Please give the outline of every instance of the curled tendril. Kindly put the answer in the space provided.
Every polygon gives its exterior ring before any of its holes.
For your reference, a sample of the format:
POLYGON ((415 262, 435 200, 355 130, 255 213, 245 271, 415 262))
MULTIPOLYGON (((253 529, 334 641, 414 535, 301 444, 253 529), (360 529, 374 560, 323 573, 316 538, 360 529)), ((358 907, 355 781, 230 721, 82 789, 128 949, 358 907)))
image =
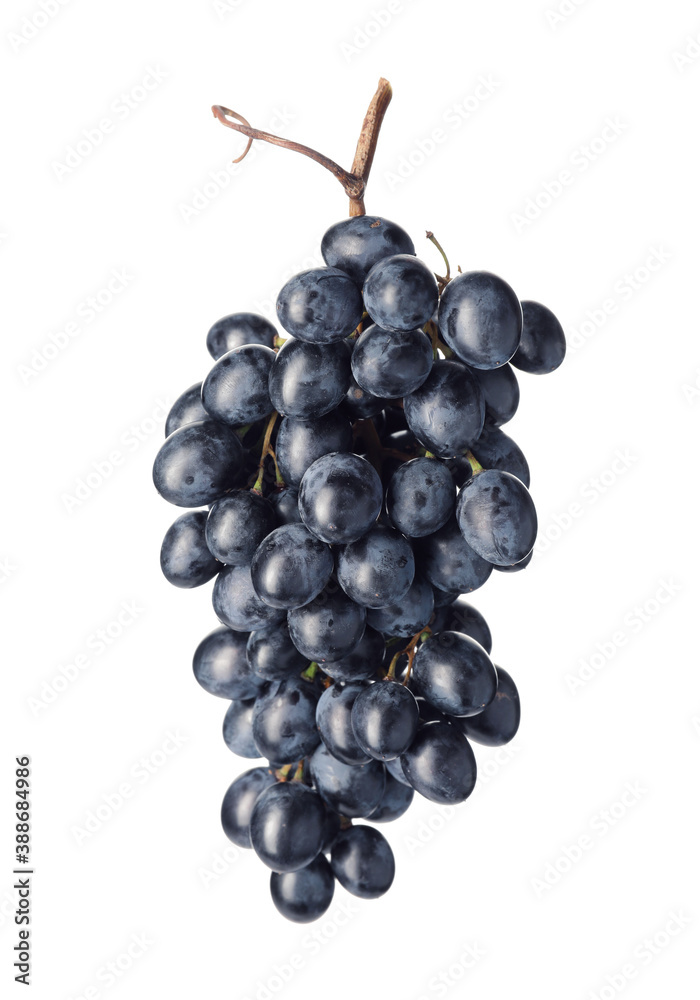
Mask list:
MULTIPOLYGON (((221 106, 214 106, 212 109, 214 116, 225 125, 229 127, 236 128, 227 118, 233 118, 247 127, 251 129, 250 123, 243 116, 232 110, 221 106)), ((253 144, 253 137, 249 137, 248 141, 244 150, 239 156, 232 161, 234 164, 240 162, 245 158, 253 144)))

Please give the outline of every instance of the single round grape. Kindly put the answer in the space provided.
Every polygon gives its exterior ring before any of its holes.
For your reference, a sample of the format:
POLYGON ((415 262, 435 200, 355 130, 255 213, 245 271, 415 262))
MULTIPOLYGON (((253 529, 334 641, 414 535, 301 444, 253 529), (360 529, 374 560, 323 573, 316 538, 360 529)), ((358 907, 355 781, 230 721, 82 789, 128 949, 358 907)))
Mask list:
POLYGON ((400 759, 405 776, 416 791, 431 801, 447 805, 456 804, 465 800, 472 792, 476 783, 477 769, 473 751, 466 739, 456 727, 446 722, 432 722, 420 727, 411 746, 400 759))
MULTIPOLYGON (((530 487, 530 473, 528 464, 524 454, 517 444, 499 428, 491 426, 485 426, 480 436, 471 449, 474 456, 484 469, 494 469, 509 473, 519 479, 526 487, 530 487)), ((460 487, 473 475, 469 466, 468 473, 457 485, 460 487)))
POLYGON ((338 555, 337 578, 344 591, 353 601, 367 608, 379 608, 400 602, 412 584, 415 572, 415 563, 411 545, 400 532, 378 523, 358 540, 342 547, 338 555))
POLYGON ((205 539, 206 511, 189 511, 177 518, 167 531, 161 547, 160 558, 161 570, 169 583, 182 588, 192 588, 202 585, 212 579, 221 568, 221 563, 216 560, 207 547, 205 539))
POLYGON ((453 278, 442 293, 438 313, 438 321, 441 338, 462 360, 474 368, 493 369, 501 366, 512 358, 519 346, 523 324, 522 309, 513 289, 501 278, 487 271, 463 272, 453 278))
POLYGON ((212 503, 228 490, 234 487, 240 476, 244 465, 244 451, 239 439, 230 427, 212 420, 206 420, 185 425, 173 432, 162 445, 155 459, 153 470, 153 479, 156 490, 167 502, 184 507, 199 507, 212 503))
POLYGON ((318 539, 302 524, 287 524, 273 530, 258 546, 251 564, 251 577, 256 593, 270 607, 287 609, 300 607, 308 603, 324 589, 334 568, 333 554, 329 546, 318 539))
POLYGON ((383 409, 390 402, 361 388, 354 378, 352 378, 340 408, 352 421, 376 417, 383 409))
POLYGON ((201 401, 201 389, 202 383, 198 382, 191 386, 180 395, 173 404, 166 419, 165 434, 166 438, 176 430, 187 424, 206 420, 209 416, 201 401))
POLYGON ((273 410, 268 387, 270 370, 276 357, 274 350, 260 345, 245 345, 223 355, 215 364, 206 377, 202 385, 202 401, 206 410, 214 419, 235 427, 256 422, 268 416, 273 410))
POLYGON ((426 265, 415 257, 407 254, 400 254, 380 260, 372 268, 365 279, 363 290, 365 308, 375 324, 388 330, 412 330, 425 324, 433 315, 438 303, 438 286, 434 275, 426 265))
POLYGON ((395 861, 390 845, 380 831, 368 826, 353 826, 339 834, 334 844, 331 856, 331 867, 336 878, 347 891, 360 898, 373 899, 380 897, 391 887, 395 873, 395 861))
POLYGON ((527 556, 534 546, 537 533, 537 517, 533 501, 527 489, 520 480, 508 473, 495 470, 488 470, 477 474, 462 487, 457 501, 457 519, 460 530, 466 541, 480 556, 495 565, 511 565, 519 562, 527 556))
POLYGON ((483 429, 485 414, 485 404, 480 386, 472 372, 457 361, 434 361, 429 377, 419 388, 404 400, 404 410, 409 429, 428 450, 443 458, 449 458, 462 453, 476 442, 483 429))
POLYGON ((311 464, 324 455, 334 452, 350 452, 352 445, 352 430, 350 422, 339 410, 335 410, 321 417, 311 420, 303 420, 285 416, 280 425, 275 446, 275 453, 282 476, 286 484, 296 486, 300 484, 304 474, 311 464))
POLYGON ((330 808, 341 815, 350 818, 366 817, 378 807, 382 799, 385 786, 385 770, 381 761, 373 760, 365 764, 353 765, 346 764, 335 758, 324 744, 319 744, 310 760, 311 775, 319 794, 330 808))
POLYGON ((456 519, 453 515, 437 532, 416 541, 415 552, 418 564, 428 581, 434 586, 446 591, 457 591, 461 594, 471 592, 482 586, 492 573, 492 565, 474 550, 467 542, 461 532, 456 519))
POLYGON ((351 360, 352 373, 355 380, 361 388, 377 397, 392 399, 409 395, 424 383, 430 372, 433 362, 431 342, 421 329, 398 331, 387 330, 371 324, 356 341, 351 360))
POLYGON ((564 332, 557 318, 546 306, 534 301, 522 301, 523 329, 519 347, 512 359, 512 364, 517 368, 531 374, 546 374, 558 368, 564 360, 566 349, 566 341, 564 332))
POLYGON ((332 591, 328 588, 304 606, 290 610, 287 617, 290 635, 297 649, 311 661, 322 662, 341 659, 353 650, 361 640, 365 627, 366 610, 352 601, 339 589, 332 591))
POLYGON ((270 768, 256 767, 242 773, 230 785, 224 797, 221 810, 221 820, 226 837, 241 848, 251 848, 250 823, 254 805, 261 794, 278 782, 270 768))
POLYGON ((454 485, 449 469, 441 462, 434 459, 419 457, 401 465, 392 475, 387 489, 386 508, 392 523, 405 535, 412 537, 423 537, 433 533, 445 524, 454 512, 456 497, 454 485))
POLYGON ((316 725, 316 706, 318 699, 318 690, 311 682, 298 676, 291 676, 273 683, 267 691, 259 695, 255 703, 252 722, 253 738, 261 756, 283 764, 295 763, 314 750, 320 740, 316 725))
POLYGON ((295 673, 298 674, 306 668, 308 661, 296 648, 292 642, 287 625, 283 623, 276 626, 261 629, 251 632, 247 640, 246 655, 248 663, 254 675, 264 680, 278 680, 295 673))
POLYGON ((356 329, 362 317, 363 309, 362 297, 357 286, 347 274, 335 267, 320 267, 301 272, 290 279, 280 291, 277 300, 277 315, 280 323, 286 331, 299 340, 317 344, 328 344, 345 338, 356 329))
POLYGON ((382 663, 385 649, 385 642, 383 636, 372 628, 367 626, 360 641, 350 652, 340 659, 332 661, 324 661, 323 670, 330 677, 336 680, 349 682, 376 678, 378 670, 382 663))
POLYGON ((232 701, 225 715, 223 726, 223 735, 225 743, 234 754, 247 759, 254 759, 261 756, 253 738, 252 724, 255 699, 245 701, 237 700, 232 701))
POLYGON ((433 612, 433 594, 431 585, 423 576, 417 573, 410 588, 399 603, 378 609, 370 609, 367 613, 367 624, 387 637, 411 637, 427 625, 433 612))
POLYGON ((525 558, 514 564, 503 566, 494 566, 494 569, 500 572, 511 573, 516 573, 526 568, 530 563, 534 553, 534 548, 525 558))
MULTIPOLYGON (((404 781, 400 781, 391 774, 387 772, 385 790, 382 800, 377 808, 366 818, 375 823, 390 822, 396 820, 407 811, 414 797, 414 791, 406 782, 405 776, 402 775, 404 781)), ((396 758, 394 762, 400 767, 400 761, 396 758)))
POLYGON ((478 715, 457 720, 457 724, 465 736, 481 744, 494 747, 505 745, 515 736, 519 727, 521 711, 519 693, 511 676, 502 668, 496 667, 498 685, 495 697, 487 707, 478 715))
POLYGON ((351 372, 350 365, 351 349, 345 341, 329 344, 310 344, 298 339, 287 341, 278 352, 270 371, 269 382, 269 394, 274 407, 281 415, 303 419, 316 419, 328 413, 341 403, 350 384, 351 372))
POLYGON ((344 684, 333 684, 324 691, 318 702, 316 712, 316 722, 324 745, 337 760, 349 765, 360 765, 368 762, 372 757, 363 751, 354 736, 351 719, 352 708, 358 696, 366 687, 364 682, 344 684))
POLYGON ((213 607, 218 619, 234 631, 247 632, 281 623, 284 619, 284 612, 270 607, 258 598, 252 583, 250 566, 227 566, 218 574, 213 591, 213 607))
POLYGON ((273 325, 262 316, 247 312, 239 312, 224 317, 216 322, 209 330, 206 340, 207 348, 212 357, 217 360, 230 351, 239 347, 250 344, 260 344, 272 349, 274 344, 277 333, 273 325))
POLYGON ((433 633, 448 631, 460 632, 474 639, 490 654, 492 647, 492 636, 488 625, 485 619, 477 609, 459 597, 449 605, 437 610, 431 626, 433 633))
POLYGON ((368 461, 354 454, 333 453, 322 457, 310 466, 303 477, 299 492, 299 509, 303 521, 312 532, 328 544, 346 544, 357 540, 372 526, 381 512, 383 497, 381 479, 368 461))
POLYGON ((298 489, 286 488, 272 494, 268 498, 274 510, 276 517, 278 526, 283 524, 294 523, 301 523, 301 518, 298 507, 298 489))
POLYGON ((193 658, 193 669, 196 680, 209 693, 222 698, 247 700, 256 697, 264 681, 253 675, 246 659, 247 635, 233 631, 226 627, 219 627, 206 636, 198 645, 193 658))
POLYGON ((414 696, 408 688, 395 681, 380 681, 366 688, 356 699, 352 709, 352 728, 359 747, 373 758, 384 761, 398 757, 410 746, 418 728, 419 712, 414 696))
POLYGON ((298 782, 280 782, 265 790, 255 802, 250 823, 250 833, 252 846, 259 858, 272 870, 280 873, 297 871, 311 863, 322 849, 326 813, 321 799, 313 790, 298 782))
POLYGON ((240 490, 223 497, 214 503, 209 512, 206 522, 206 542, 210 552, 223 564, 243 566, 249 565, 260 542, 274 529, 276 522, 274 511, 269 501, 251 490, 240 490))
POLYGON ((329 861, 320 853, 310 864, 296 871, 282 873, 272 872, 270 878, 270 891, 273 902, 280 914, 289 920, 298 923, 309 923, 319 918, 328 910, 334 894, 335 880, 329 861))
POLYGON ((447 715, 456 716, 472 716, 482 712, 495 696, 497 685, 496 670, 486 651, 476 641, 465 634, 453 631, 445 631, 431 636, 419 648, 414 659, 411 682, 416 691, 431 705, 447 715))
POLYGON ((329 228, 322 238, 321 249, 324 261, 331 267, 338 268, 346 273, 361 287, 372 266, 382 259, 399 254, 415 255, 415 247, 409 235, 398 225, 386 219, 373 216, 362 215, 345 219, 329 228))
POLYGON ((497 427, 509 421, 515 414, 519 405, 520 393, 518 382, 514 371, 510 364, 505 364, 499 368, 491 370, 473 370, 481 388, 485 403, 486 422, 493 426, 497 427))

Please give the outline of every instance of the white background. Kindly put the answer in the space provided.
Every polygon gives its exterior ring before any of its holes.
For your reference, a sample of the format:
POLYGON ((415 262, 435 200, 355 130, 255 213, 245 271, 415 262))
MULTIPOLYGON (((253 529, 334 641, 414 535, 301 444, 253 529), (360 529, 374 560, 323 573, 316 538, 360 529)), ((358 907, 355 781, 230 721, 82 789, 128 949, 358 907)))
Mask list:
POLYGON ((700 14, 691 0, 588 2, 521 0, 481 3, 394 0, 356 3, 155 0, 43 2, 10 0, 1 13, 3 136, 1 216, 3 461, 0 606, 3 620, 3 844, 0 868, 0 975, 10 995, 25 995, 13 981, 11 774, 16 753, 33 755, 34 995, 40 999, 265 996, 550 998, 697 996, 700 691, 697 664, 697 429, 700 416, 698 313, 700 14), (228 784, 246 765, 231 756, 220 736, 225 703, 206 695, 193 680, 190 653, 214 623, 207 587, 188 593, 167 586, 157 565, 161 537, 176 515, 151 488, 150 468, 162 434, 163 406, 209 370, 205 331, 222 314, 241 309, 268 310, 285 276, 316 261, 321 233, 347 212, 342 188, 316 165, 285 151, 261 146, 230 176, 225 169, 243 141, 211 118, 210 104, 226 103, 259 125, 315 146, 349 167, 364 110, 381 74, 395 87, 369 186, 368 210, 402 223, 433 267, 441 263, 422 232, 433 229, 457 265, 495 270, 523 297, 543 300, 562 318, 571 345, 566 365, 547 379, 521 375, 522 408, 508 429, 528 454, 541 527, 537 558, 526 574, 496 574, 473 600, 491 622, 496 660, 516 676, 524 706, 523 725, 509 753, 478 750, 484 780, 464 807, 445 813, 423 799, 386 833, 395 849, 398 877, 381 901, 357 902, 339 889, 327 918, 309 929, 285 923, 268 900, 267 873, 251 854, 233 850, 219 828, 219 803, 228 784), (108 118, 100 143, 73 148, 108 118))

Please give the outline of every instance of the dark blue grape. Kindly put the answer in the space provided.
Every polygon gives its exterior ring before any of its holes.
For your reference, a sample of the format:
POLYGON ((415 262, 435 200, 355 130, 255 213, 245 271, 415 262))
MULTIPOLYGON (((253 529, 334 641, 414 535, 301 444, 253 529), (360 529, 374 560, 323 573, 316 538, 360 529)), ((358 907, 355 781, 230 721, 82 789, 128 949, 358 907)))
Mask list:
POLYGON ((240 477, 244 464, 244 451, 239 439, 230 427, 212 420, 206 420, 185 425, 173 432, 162 445, 156 457, 153 469, 153 479, 156 490, 167 502, 184 507, 199 507, 212 503, 227 491, 233 488, 240 477))
POLYGON ((302 524, 287 524, 275 529, 258 546, 251 564, 251 577, 256 593, 267 604, 275 608, 297 608, 308 603, 324 589, 334 568, 333 554, 329 546, 318 539, 302 524))
POLYGON ((411 746, 400 759, 405 776, 416 791, 431 801, 443 804, 454 804, 464 801, 474 789, 477 772, 474 754, 468 742, 456 727, 446 722, 432 722, 420 727, 411 746))
POLYGON ((300 654, 292 642, 287 625, 285 623, 272 627, 253 631, 248 638, 246 653, 248 663, 254 675, 264 680, 278 680, 291 674, 298 674, 308 666, 308 660, 300 654))
POLYGON ((296 871, 282 873, 272 872, 270 878, 270 889, 272 900, 279 913, 287 919, 297 923, 309 923, 319 918, 328 910, 334 894, 335 880, 330 864, 323 855, 319 854, 310 864, 296 871))
POLYGON ((533 548, 537 533, 537 517, 533 501, 527 489, 520 480, 508 473, 495 470, 479 472, 461 488, 457 504, 457 519, 460 530, 466 541, 480 556, 495 565, 512 565, 524 559, 533 548))
POLYGON ((316 706, 319 694, 316 685, 298 676, 285 678, 272 684, 268 690, 257 697, 253 713, 253 737, 261 756, 283 764, 296 762, 312 752, 320 740, 316 725, 316 706))
POLYGON ((354 736, 351 719, 353 704, 366 685, 361 683, 333 684, 324 691, 318 702, 316 712, 316 722, 324 745, 337 760, 349 765, 360 765, 368 762, 372 758, 362 750, 354 736))
MULTIPOLYGON (((486 425, 479 438, 472 447, 473 455, 485 469, 495 469, 515 475, 528 489, 530 484, 530 473, 527 461, 519 446, 506 434, 501 429, 486 425)), ((472 476, 470 466, 466 474, 457 485, 461 487, 472 476)))
POLYGON ((303 521, 312 532, 328 544, 347 544, 360 538, 374 523, 381 512, 383 497, 381 479, 368 461, 354 454, 333 453, 322 457, 312 464, 303 477, 299 492, 299 509, 303 521))
POLYGON ((492 647, 492 636, 487 622, 478 610, 462 599, 458 599, 449 605, 438 609, 432 622, 431 627, 434 633, 449 631, 460 632, 474 639, 490 654, 492 647))
POLYGON ((272 494, 268 498, 275 512, 278 526, 282 524, 297 523, 301 523, 301 517, 298 507, 298 490, 291 488, 286 488, 272 494))
POLYGON ((260 795, 278 782, 270 768, 256 767, 241 774, 230 785, 224 797, 221 810, 221 821, 226 836, 239 847, 251 848, 250 831, 250 822, 254 806, 260 795))
POLYGON ((379 608, 399 603, 410 587, 415 573, 414 557, 410 544, 402 534, 385 525, 377 524, 358 540, 343 547, 338 554, 337 579, 343 589, 352 600, 367 608, 379 608))
POLYGON ((456 716, 473 716, 484 710, 496 695, 497 679, 495 668, 487 653, 476 641, 465 634, 453 631, 446 631, 433 635, 421 645, 415 656, 411 678, 412 687, 431 705, 447 715, 456 716))
POLYGON ((206 342, 209 353, 217 360, 230 351, 242 346, 250 344, 260 344, 272 349, 274 344, 277 333, 273 325, 261 315, 245 312, 239 312, 224 317, 216 322, 210 329, 207 335, 206 342))
POLYGON ((251 842, 257 856, 275 872, 294 872, 310 864, 319 853, 323 844, 326 811, 320 798, 315 792, 299 782, 281 782, 265 790, 255 802, 250 823, 251 842))
POLYGON ((245 345, 227 353, 216 362, 202 384, 202 402, 207 412, 215 419, 232 426, 251 424, 268 416, 273 410, 268 387, 270 370, 276 357, 275 352, 261 345, 245 345))
POLYGON ((400 254, 380 260, 372 267, 365 280, 363 288, 364 306, 375 324, 388 330, 412 330, 425 324, 432 317, 438 303, 438 289, 436 279, 428 267, 414 256, 400 254))
POLYGON ((225 743, 232 752, 241 757, 251 759, 257 758, 261 756, 253 738, 252 725, 255 699, 245 701, 237 700, 232 701, 225 715, 223 726, 223 735, 225 743))
POLYGON ((441 462, 434 459, 419 457, 401 465, 392 475, 387 489, 386 508, 393 524, 404 534, 410 537, 423 537, 433 533, 443 526, 454 512, 456 497, 454 484, 449 469, 441 462))
POLYGON ((519 346, 511 362, 517 368, 531 374, 546 374, 558 368, 564 360, 566 349, 566 339, 561 325, 554 314, 545 306, 533 301, 522 301, 523 329, 519 346))
POLYGON ((339 587, 333 591, 327 589, 306 605, 288 612, 288 622, 290 635, 297 649, 311 661, 322 662, 341 659, 353 650, 361 640, 365 627, 365 609, 351 601, 339 587))
POLYGON ((416 559, 421 571, 432 585, 444 591, 456 591, 461 594, 471 592, 482 586, 491 575, 492 565, 474 550, 465 540, 460 530, 455 517, 451 517, 443 527, 433 534, 416 541, 415 546, 416 559))
POLYGON ((276 522, 274 511, 270 502, 252 491, 240 490, 220 499, 211 507, 206 523, 206 543, 211 553, 221 562, 227 565, 249 565, 260 542, 274 529, 276 522))
POLYGON ((248 632, 281 623, 284 619, 284 612, 270 607, 258 598, 252 583, 250 566, 227 566, 218 574, 213 591, 213 606, 218 619, 224 624, 237 631, 248 632))
POLYGON ((311 464, 324 455, 334 452, 350 452, 352 444, 352 430, 350 422, 339 410, 335 410, 322 417, 311 420, 301 420, 297 418, 285 417, 280 424, 275 447, 276 458, 283 478, 288 485, 299 486, 304 474, 311 464))
POLYGON ((419 329, 396 331, 387 330, 372 324, 356 341, 351 360, 353 377, 361 388, 377 397, 392 399, 409 395, 424 383, 430 372, 434 360, 430 339, 419 329))
POLYGON ((278 352, 270 371, 269 382, 269 391, 273 407, 282 415, 302 419, 316 419, 328 413, 340 404, 344 398, 350 382, 351 374, 350 365, 351 349, 345 341, 329 344, 310 344, 298 339, 287 341, 278 352))
POLYGON ((404 410, 409 429, 427 449, 444 458, 449 458, 464 452, 479 438, 484 425, 485 407, 482 391, 473 373, 457 361, 436 361, 426 381, 413 393, 404 400, 404 410))
POLYGON ((381 833, 372 827, 361 825, 351 827, 338 835, 331 854, 331 867, 336 878, 344 888, 352 894, 361 898, 374 899, 383 895, 391 886, 395 873, 395 863, 393 854, 387 841, 381 833))
MULTIPOLYGON (((377 809, 366 818, 374 823, 390 822, 397 819, 407 811, 413 799, 414 791, 406 782, 405 775, 402 782, 387 772, 385 791, 381 802, 377 809)), ((394 762, 400 769, 400 763, 397 758, 394 762)))
POLYGON ((487 271, 473 271, 459 274, 447 286, 441 296, 438 314, 439 331, 443 341, 465 362, 474 368, 493 369, 501 366, 511 359, 519 346, 522 329, 522 309, 513 289, 499 277, 487 271))
POLYGON ((367 625, 361 640, 350 652, 340 659, 332 661, 324 661, 323 670, 328 676, 337 680, 350 682, 375 678, 383 660, 385 645, 384 636, 367 625))
POLYGON ((370 609, 367 613, 367 624, 386 636, 410 637, 426 627, 433 612, 433 594, 431 584, 418 572, 410 588, 399 603, 380 609, 370 609))
POLYGON ((415 247, 409 235, 398 225, 386 219, 373 216, 363 215, 342 220, 329 228, 323 236, 321 247, 323 258, 327 265, 345 271, 360 287, 371 269, 377 262, 387 257, 399 254, 415 255, 415 247))
POLYGON ((166 438, 180 427, 190 423, 202 421, 208 419, 208 414, 201 401, 201 390, 202 382, 197 382, 181 394, 172 406, 166 419, 165 430, 166 438))
POLYGON ((178 518, 167 531, 161 547, 160 562, 162 572, 170 583, 181 588, 191 588, 199 586, 211 580, 221 567, 207 547, 205 539, 206 511, 189 511, 178 518))
POLYGON ((473 370, 482 391, 485 400, 486 422, 494 426, 500 426, 510 420, 515 414, 519 405, 520 393, 518 381, 511 365, 505 364, 499 368, 491 370, 473 370))
POLYGON ((352 421, 376 417, 388 403, 388 400, 378 397, 362 389, 352 377, 340 408, 352 421))
POLYGON ((195 651, 193 659, 193 669, 197 682, 210 694, 229 699, 250 699, 256 697, 264 681, 253 675, 246 658, 247 635, 237 632, 225 627, 219 627, 202 640, 195 651))
POLYGON ((410 746, 418 727, 419 713, 415 698, 409 689, 396 681, 380 681, 366 688, 357 698, 352 709, 352 729, 359 746, 373 758, 384 761, 398 757, 410 746))
POLYGON ((322 267, 308 270, 297 274, 284 285, 277 298, 277 316, 284 329, 297 339, 316 344, 328 344, 345 338, 356 329, 362 317, 363 310, 362 297, 357 286, 347 274, 334 267, 322 267))
POLYGON ((503 668, 496 667, 498 685, 495 697, 483 712, 475 716, 459 719, 456 723, 467 738, 492 747, 505 745, 514 737, 519 727, 520 719, 520 701, 518 691, 512 678, 503 668))
POLYGON ((382 762, 372 760, 366 764, 354 765, 346 764, 336 759, 330 752, 325 745, 321 744, 316 749, 310 761, 311 776, 318 793, 330 808, 342 816, 353 818, 366 817, 378 807, 382 799, 385 786, 385 771, 382 762))

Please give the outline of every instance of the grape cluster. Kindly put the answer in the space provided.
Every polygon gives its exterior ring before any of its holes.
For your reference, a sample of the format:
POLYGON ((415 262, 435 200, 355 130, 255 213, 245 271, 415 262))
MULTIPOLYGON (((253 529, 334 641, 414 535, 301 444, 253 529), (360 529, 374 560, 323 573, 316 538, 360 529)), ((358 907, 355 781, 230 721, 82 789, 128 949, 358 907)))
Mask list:
POLYGON ((357 897, 376 898, 390 888, 395 868, 391 847, 376 826, 402 816, 416 792, 439 804, 465 801, 476 784, 476 763, 471 741, 496 747, 513 738, 521 718, 518 692, 510 674, 492 662, 490 629, 481 614, 461 597, 481 587, 493 571, 521 571, 531 559, 537 528, 526 458, 502 428, 518 408, 519 390, 514 368, 539 375, 556 369, 566 353, 562 327, 546 306, 518 299, 508 284, 490 272, 468 272, 437 277, 418 257, 406 231, 385 219, 360 215, 331 226, 322 241, 325 266, 305 271, 286 282, 277 299, 278 322, 291 337, 282 343, 272 323, 248 312, 226 316, 210 329, 206 343, 215 363, 203 382, 187 389, 172 407, 154 467, 155 488, 168 502, 190 509, 175 521, 163 540, 160 566, 175 586, 196 587, 214 579, 213 604, 220 626, 203 639, 194 655, 194 676, 206 691, 230 701, 223 723, 224 742, 237 756, 264 761, 236 778, 225 793, 221 814, 224 832, 236 845, 251 848, 270 869, 273 904, 287 918, 304 923, 322 915, 330 904, 336 881, 357 897))

